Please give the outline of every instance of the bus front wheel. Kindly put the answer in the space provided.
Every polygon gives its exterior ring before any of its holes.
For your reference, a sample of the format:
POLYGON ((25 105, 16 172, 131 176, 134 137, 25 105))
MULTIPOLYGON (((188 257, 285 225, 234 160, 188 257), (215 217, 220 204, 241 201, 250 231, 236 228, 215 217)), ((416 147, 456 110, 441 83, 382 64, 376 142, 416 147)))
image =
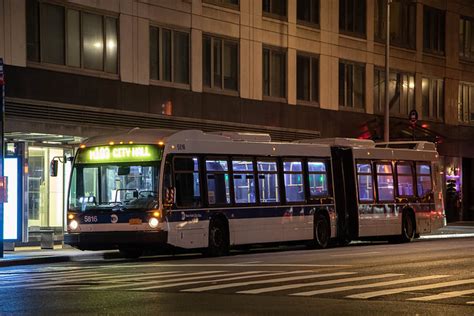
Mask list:
POLYGON ((143 249, 137 248, 119 248, 119 251, 121 255, 125 258, 130 259, 136 259, 143 255, 143 249))
POLYGON ((228 254, 229 250, 229 235, 228 231, 227 226, 221 219, 215 219, 210 222, 209 231, 209 243, 207 251, 207 255, 212 256, 223 256, 228 254))
POLYGON ((315 219, 314 230, 314 243, 316 248, 325 248, 328 246, 330 238, 330 227, 329 223, 327 219, 324 215, 320 214, 317 214, 315 219))

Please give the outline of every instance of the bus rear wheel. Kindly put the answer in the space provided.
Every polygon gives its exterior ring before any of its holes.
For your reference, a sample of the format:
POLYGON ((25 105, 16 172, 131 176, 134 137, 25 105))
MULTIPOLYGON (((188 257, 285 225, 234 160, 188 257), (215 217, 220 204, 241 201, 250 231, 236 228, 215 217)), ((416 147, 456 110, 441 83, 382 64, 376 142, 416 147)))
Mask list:
POLYGON ((330 227, 329 223, 327 219, 324 215, 320 214, 317 214, 315 219, 314 228, 314 244, 316 248, 321 248, 319 249, 325 248, 328 246, 330 238, 330 227))
POLYGON ((400 238, 400 242, 404 243, 413 241, 415 237, 416 231, 415 227, 415 223, 413 215, 410 213, 405 212, 402 217, 402 230, 400 238))
POLYGON ((209 244, 206 253, 209 256, 223 256, 229 254, 229 235, 227 225, 220 219, 214 219, 216 220, 211 220, 209 228, 209 244))

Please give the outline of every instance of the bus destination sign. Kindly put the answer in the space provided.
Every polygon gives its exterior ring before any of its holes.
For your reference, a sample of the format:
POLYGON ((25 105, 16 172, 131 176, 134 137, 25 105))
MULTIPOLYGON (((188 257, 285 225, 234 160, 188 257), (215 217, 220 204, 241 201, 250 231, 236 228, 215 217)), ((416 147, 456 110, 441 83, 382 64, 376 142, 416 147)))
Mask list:
POLYGON ((76 159, 76 163, 111 163, 149 161, 154 161, 161 160, 162 151, 158 146, 152 145, 112 145, 110 146, 100 146, 82 149, 78 154, 76 159))

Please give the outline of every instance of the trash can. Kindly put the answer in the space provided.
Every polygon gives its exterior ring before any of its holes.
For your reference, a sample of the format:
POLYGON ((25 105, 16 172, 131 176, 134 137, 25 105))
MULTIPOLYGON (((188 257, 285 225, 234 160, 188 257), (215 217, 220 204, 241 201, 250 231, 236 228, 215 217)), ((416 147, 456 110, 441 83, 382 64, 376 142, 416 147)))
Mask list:
POLYGON ((41 248, 42 249, 54 249, 54 231, 52 230, 40 230, 41 240, 41 244, 40 242, 41 248))

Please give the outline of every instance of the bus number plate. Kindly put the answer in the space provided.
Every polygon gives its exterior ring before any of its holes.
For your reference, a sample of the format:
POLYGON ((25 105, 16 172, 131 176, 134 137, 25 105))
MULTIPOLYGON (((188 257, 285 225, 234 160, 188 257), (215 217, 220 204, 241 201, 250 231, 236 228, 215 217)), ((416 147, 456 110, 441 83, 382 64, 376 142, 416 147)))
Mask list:
POLYGON ((129 224, 132 225, 140 225, 142 224, 142 220, 139 218, 133 218, 129 219, 129 224))
POLYGON ((98 216, 84 216, 84 222, 87 223, 97 223, 98 221, 98 216))

